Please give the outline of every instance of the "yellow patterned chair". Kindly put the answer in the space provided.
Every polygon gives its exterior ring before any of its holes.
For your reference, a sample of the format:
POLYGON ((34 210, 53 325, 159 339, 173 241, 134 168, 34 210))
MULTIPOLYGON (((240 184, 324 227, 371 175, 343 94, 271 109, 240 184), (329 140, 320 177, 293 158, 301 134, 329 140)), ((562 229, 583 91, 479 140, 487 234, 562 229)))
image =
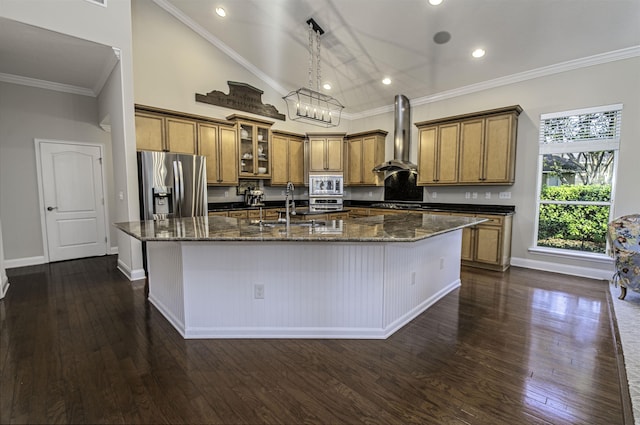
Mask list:
POLYGON ((628 288, 636 292, 640 292, 640 214, 633 214, 620 217, 612 221, 608 225, 608 236, 611 244, 612 254, 615 260, 615 272, 611 281, 617 286, 619 283, 621 290, 619 299, 624 299, 628 288))

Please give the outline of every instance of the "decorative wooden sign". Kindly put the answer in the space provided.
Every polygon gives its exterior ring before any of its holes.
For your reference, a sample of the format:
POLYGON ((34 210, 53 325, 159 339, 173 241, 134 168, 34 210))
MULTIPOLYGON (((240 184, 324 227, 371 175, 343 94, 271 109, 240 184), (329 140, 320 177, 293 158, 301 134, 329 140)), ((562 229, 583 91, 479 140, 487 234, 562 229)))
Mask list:
POLYGON ((244 83, 228 81, 229 91, 228 95, 220 91, 215 90, 210 92, 205 95, 196 93, 195 98, 196 102, 201 102, 256 114, 285 121, 287 117, 279 112, 273 105, 262 103, 261 97, 264 92, 261 90, 244 83))

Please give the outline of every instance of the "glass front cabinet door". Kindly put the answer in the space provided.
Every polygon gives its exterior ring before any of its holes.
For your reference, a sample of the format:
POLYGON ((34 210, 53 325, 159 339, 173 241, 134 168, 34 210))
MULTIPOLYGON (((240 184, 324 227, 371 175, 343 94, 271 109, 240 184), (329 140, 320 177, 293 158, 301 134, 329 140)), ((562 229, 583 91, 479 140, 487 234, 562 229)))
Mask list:
POLYGON ((250 178, 271 179, 271 135, 270 128, 273 123, 266 121, 256 120, 251 118, 234 115, 226 118, 236 122, 238 131, 239 149, 239 165, 238 169, 240 178, 250 178))

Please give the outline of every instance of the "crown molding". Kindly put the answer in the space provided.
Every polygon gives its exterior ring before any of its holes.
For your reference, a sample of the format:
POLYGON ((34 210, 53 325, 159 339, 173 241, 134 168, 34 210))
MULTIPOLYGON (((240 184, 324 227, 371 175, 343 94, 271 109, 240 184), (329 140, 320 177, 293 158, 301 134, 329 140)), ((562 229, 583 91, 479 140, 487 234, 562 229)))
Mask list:
MULTIPOLYGON (((628 59, 640 56, 640 46, 634 46, 627 48, 613 51, 539 68, 462 87, 410 100, 411 106, 419 106, 478 92, 481 91, 517 83, 538 78, 556 74, 611 62, 628 59)), ((377 108, 349 115, 354 119, 358 119, 365 118, 393 111, 393 105, 377 108)), ((348 119, 345 114, 343 112, 343 116, 348 119)))
POLYGON ((100 93, 106 82, 108 78, 120 60, 121 56, 121 50, 116 47, 112 47, 113 55, 107 55, 109 56, 107 61, 102 68, 100 74, 97 78, 93 87, 93 93, 96 95, 100 93))
MULTIPOLYGON (((424 105, 477 92, 538 78, 587 67, 640 56, 640 45, 560 63, 473 84, 410 100, 412 106, 424 105)), ((282 95, 286 95, 289 91, 248 61, 234 50, 200 26, 166 0, 152 0, 159 6, 226 54, 232 59, 282 95)), ((348 120, 360 119, 391 112, 395 109, 392 104, 356 113, 342 112, 342 117, 348 120)))
POLYGON ((96 93, 92 90, 87 88, 59 83, 10 74, 0 73, 0 81, 3 82, 27 86, 39 88, 61 92, 92 97, 96 97, 96 93))
POLYGON ((199 35, 222 51, 233 60, 246 69, 279 93, 283 96, 290 92, 274 80, 231 48, 183 13, 166 0, 153 0, 153 2, 180 21, 199 35))

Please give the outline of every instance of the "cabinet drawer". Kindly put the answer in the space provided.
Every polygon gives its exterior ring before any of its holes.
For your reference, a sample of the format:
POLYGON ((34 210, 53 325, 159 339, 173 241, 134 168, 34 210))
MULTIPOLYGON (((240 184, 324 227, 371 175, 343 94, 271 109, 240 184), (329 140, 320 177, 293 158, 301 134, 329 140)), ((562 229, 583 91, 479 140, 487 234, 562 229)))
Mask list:
POLYGON ((487 225, 502 226, 504 221, 504 217, 502 216, 488 215, 474 215, 478 218, 485 218, 489 220, 481 224, 483 225, 487 225))
POLYGON ((228 216, 228 212, 226 211, 210 211, 212 212, 208 212, 208 216, 222 216, 226 217, 228 216))
POLYGON ((234 211, 229 211, 228 214, 229 217, 238 218, 247 218, 247 211, 245 210, 238 210, 234 211))

